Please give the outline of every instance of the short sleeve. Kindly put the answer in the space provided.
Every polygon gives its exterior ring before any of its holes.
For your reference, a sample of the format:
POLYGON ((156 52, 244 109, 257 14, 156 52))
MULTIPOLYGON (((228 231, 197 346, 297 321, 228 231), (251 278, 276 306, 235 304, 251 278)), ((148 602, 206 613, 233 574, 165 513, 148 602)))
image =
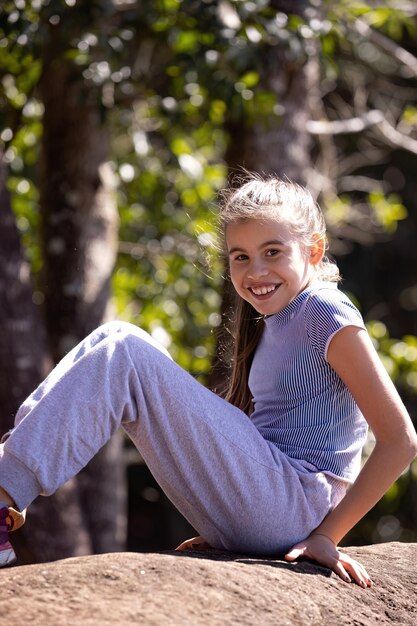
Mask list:
POLYGON ((363 319, 359 311, 346 295, 337 289, 337 288, 328 288, 320 289, 312 293, 306 302, 305 311, 305 325, 307 334, 313 346, 327 362, 328 348, 331 340, 338 331, 343 328, 349 326, 353 326, 365 328, 363 319))

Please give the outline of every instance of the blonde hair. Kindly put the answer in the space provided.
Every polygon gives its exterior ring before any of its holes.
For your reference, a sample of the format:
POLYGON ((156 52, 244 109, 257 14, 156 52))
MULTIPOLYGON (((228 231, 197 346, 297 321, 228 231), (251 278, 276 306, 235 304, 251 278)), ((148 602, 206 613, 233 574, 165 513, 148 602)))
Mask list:
MULTIPOLYGON (((308 190, 298 184, 272 176, 264 177, 259 174, 246 172, 244 179, 239 180, 240 185, 222 192, 222 200, 218 222, 224 252, 226 252, 226 232, 229 224, 248 219, 273 219, 285 224, 299 241, 306 246, 312 246, 317 240, 317 235, 326 242, 326 224, 321 210, 308 190)), ((263 319, 250 304, 234 293, 235 301, 232 306, 232 314, 229 319, 228 336, 229 340, 227 348, 223 344, 223 354, 227 355, 227 361, 229 365, 229 375, 222 394, 226 399, 240 408, 248 414, 252 412, 252 401, 248 386, 249 373, 255 350, 263 331, 264 325, 263 319)), ((314 267, 318 280, 337 283, 340 279, 339 268, 324 255, 322 260, 314 267)))

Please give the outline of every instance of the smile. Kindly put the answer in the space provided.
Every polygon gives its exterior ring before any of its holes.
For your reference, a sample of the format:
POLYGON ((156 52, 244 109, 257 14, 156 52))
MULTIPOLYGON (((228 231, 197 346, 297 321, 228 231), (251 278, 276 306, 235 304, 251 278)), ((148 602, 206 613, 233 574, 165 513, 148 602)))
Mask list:
POLYGON ((256 296, 263 296, 271 293, 276 291, 279 287, 281 285, 269 285, 271 286, 253 287, 249 287, 249 291, 250 291, 256 296))

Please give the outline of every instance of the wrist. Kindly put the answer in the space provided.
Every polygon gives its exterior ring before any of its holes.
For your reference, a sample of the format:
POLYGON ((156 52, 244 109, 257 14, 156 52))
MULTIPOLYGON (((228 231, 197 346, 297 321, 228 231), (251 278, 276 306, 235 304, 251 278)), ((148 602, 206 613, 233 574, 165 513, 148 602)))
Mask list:
POLYGON ((337 543, 330 535, 320 531, 313 531, 310 536, 321 536, 327 538, 332 544, 336 546, 337 544, 337 543))

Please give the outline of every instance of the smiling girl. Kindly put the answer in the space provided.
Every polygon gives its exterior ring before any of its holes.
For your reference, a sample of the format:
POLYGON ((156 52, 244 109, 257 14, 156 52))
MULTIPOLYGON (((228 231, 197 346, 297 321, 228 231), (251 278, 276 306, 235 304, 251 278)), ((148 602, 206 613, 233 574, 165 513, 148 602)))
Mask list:
POLYGON ((0 449, 0 564, 6 565, 15 559, 8 535, 12 522, 20 524, 19 514, 38 494, 49 495, 84 466, 120 425, 132 439, 163 490, 201 536, 185 542, 178 549, 209 546, 237 552, 295 559, 305 555, 334 570, 342 579, 370 587, 371 579, 363 566, 338 550, 337 544, 386 491, 417 453, 417 437, 410 419, 367 334, 360 313, 337 287, 339 272, 325 257, 325 228, 323 216, 309 193, 299 186, 273 178, 252 177, 239 188, 227 193, 220 217, 231 278, 236 294, 233 356, 225 400, 209 391, 173 362, 164 349, 142 330, 120 321, 101 326, 71 351, 19 409, 14 428, 0 449), (361 470, 360 458, 369 423, 376 440, 374 450, 361 470))

